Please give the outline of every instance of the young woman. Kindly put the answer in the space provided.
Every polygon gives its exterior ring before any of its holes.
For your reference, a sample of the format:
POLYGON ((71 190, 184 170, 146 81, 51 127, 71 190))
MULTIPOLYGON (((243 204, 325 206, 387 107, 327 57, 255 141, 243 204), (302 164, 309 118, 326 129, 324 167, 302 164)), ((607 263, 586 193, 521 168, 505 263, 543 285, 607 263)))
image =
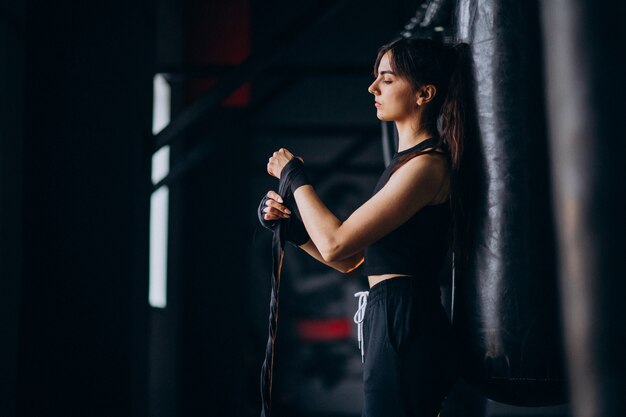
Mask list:
POLYGON ((339 220, 323 203, 306 177, 302 160, 283 148, 272 154, 267 165, 267 173, 288 182, 301 218, 293 215, 279 194, 270 190, 261 202, 259 216, 262 224, 286 218, 292 225, 289 239, 317 260, 343 272, 350 272, 364 262, 364 274, 368 276, 370 291, 360 294, 360 307, 355 320, 363 325, 364 387, 363 417, 437 416, 442 403, 457 377, 457 358, 450 323, 440 302, 438 275, 450 244, 451 228, 458 203, 456 190, 465 133, 466 84, 468 48, 466 44, 450 46, 428 39, 410 39, 402 38, 380 48, 374 67, 375 80, 367 89, 373 95, 378 119, 385 121, 394 121, 399 135, 398 149, 376 186, 372 197, 344 221, 339 220))

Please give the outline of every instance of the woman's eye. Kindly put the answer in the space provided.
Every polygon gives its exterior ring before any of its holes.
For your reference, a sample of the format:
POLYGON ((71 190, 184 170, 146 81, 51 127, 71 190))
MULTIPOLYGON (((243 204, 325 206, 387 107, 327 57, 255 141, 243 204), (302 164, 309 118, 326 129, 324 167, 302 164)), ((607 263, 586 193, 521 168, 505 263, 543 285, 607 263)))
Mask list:
POLYGON ((386 84, 390 84, 393 82, 390 80, 384 80, 383 82, 386 84))

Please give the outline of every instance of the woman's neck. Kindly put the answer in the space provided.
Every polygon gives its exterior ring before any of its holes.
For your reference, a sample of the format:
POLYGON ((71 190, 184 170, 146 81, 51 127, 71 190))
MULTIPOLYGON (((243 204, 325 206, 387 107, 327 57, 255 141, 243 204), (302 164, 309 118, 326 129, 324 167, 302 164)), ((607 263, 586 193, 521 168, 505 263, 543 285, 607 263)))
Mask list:
MULTIPOLYGON (((405 150, 435 135, 423 129, 415 129, 415 120, 407 120, 405 121, 396 121, 396 126, 398 133, 399 140, 398 145, 398 152, 405 150)), ((419 119, 417 123, 419 126, 419 119)))

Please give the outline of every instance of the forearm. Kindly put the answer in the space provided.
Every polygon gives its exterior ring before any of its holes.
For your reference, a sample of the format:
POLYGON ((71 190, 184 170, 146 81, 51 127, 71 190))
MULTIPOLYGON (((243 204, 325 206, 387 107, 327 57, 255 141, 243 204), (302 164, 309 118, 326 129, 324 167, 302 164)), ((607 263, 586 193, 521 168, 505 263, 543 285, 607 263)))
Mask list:
POLYGON ((319 251, 325 262, 332 262, 344 260, 363 250, 365 246, 359 245, 357 236, 358 232, 347 235, 342 227, 343 222, 334 215, 325 205, 312 187, 301 159, 294 157, 282 148, 269 160, 268 171, 272 175, 272 168, 275 164, 280 170, 279 176, 280 180, 279 189, 288 188, 292 193, 299 211, 302 222, 309 236, 319 251), (280 169, 280 162, 288 158, 288 162, 280 169))
POLYGON ((325 260, 312 240, 310 240, 299 247, 310 255, 310 256, 340 272, 347 274, 357 268, 364 260, 364 252, 362 251, 347 258, 339 261, 332 261, 330 262, 325 260))
POLYGON ((294 195, 302 220, 309 235, 325 262, 330 261, 339 261, 349 258, 355 254, 350 254, 346 257, 342 259, 334 259, 340 244, 338 237, 342 221, 335 216, 326 206, 321 200, 311 185, 303 185, 295 190, 294 195))

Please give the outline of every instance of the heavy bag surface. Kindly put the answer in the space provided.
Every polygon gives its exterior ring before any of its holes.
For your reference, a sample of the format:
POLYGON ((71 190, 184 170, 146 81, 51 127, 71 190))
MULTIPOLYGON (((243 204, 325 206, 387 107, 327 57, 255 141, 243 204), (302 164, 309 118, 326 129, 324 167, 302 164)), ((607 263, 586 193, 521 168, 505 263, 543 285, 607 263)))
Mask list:
POLYGON ((471 45, 475 68, 475 85, 478 135, 467 147, 474 147, 473 160, 478 167, 474 202, 469 220, 473 231, 468 242, 468 262, 463 265, 456 264, 456 292, 453 323, 463 346, 463 377, 490 399, 514 405, 533 406, 557 404, 565 401, 564 358, 561 338, 555 255, 556 251, 552 218, 544 109, 541 59, 537 6, 534 2, 461 0, 458 4, 458 37, 471 45))
POLYGON ((626 33, 623 29, 626 3, 601 0, 561 0, 542 3, 550 135, 560 259, 560 281, 573 417, 621 417, 626 415, 626 323, 624 316, 626 277, 624 260, 626 227, 626 144, 623 121, 626 104, 626 72, 624 62, 626 54, 626 33))

